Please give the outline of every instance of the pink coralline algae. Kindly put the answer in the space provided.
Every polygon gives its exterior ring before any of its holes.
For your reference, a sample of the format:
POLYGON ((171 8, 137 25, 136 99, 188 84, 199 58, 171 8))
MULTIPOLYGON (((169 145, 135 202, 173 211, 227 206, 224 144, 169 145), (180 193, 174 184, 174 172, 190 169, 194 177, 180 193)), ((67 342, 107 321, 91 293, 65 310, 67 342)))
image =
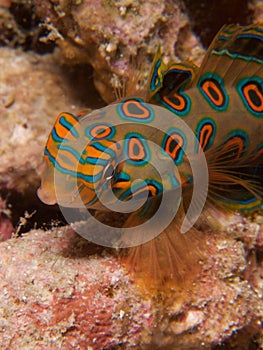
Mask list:
POLYGON ((141 337, 152 325, 152 307, 149 301, 141 299, 138 290, 130 284, 127 276, 117 261, 106 252, 102 254, 101 249, 78 238, 71 229, 66 228, 55 230, 51 232, 33 231, 21 239, 14 239, 2 244, 0 248, 0 282, 2 294, 0 310, 0 320, 1 328, 0 347, 11 349, 56 349, 60 348, 67 349, 77 348, 98 350, 124 344, 131 346, 138 343, 141 337))
MULTIPOLYGON (((0 318, 1 330, 0 347, 11 349, 55 349, 59 348, 68 349, 74 348, 99 350, 112 348, 125 349, 171 349, 175 350, 210 349, 214 345, 226 342, 230 345, 239 344, 239 349, 248 349, 252 338, 255 345, 260 343, 262 317, 263 313, 262 296, 256 285, 250 284, 244 278, 247 264, 243 244, 222 235, 217 235, 207 232, 207 259, 204 264, 201 273, 187 290, 168 289, 154 295, 139 287, 131 280, 119 262, 113 251, 91 244, 75 234, 69 226, 45 232, 41 231, 32 231, 21 238, 12 239, 0 245, 0 289, 2 293, 0 309, 0 318)), ((233 227, 233 232, 237 232, 237 228, 233 227)))

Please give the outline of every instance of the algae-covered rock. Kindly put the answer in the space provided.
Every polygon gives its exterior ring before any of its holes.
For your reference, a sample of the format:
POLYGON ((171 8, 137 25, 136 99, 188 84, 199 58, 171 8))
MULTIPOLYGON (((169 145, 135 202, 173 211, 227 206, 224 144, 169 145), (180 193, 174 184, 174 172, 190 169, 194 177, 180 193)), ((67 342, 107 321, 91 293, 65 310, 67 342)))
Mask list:
POLYGON ((18 49, 14 50, 3 46, 0 50, 0 64, 1 68, 0 91, 1 128, 0 151, 1 156, 0 173, 0 184, 1 188, 15 189, 22 192, 31 186, 36 186, 39 180, 39 172, 42 161, 42 155, 47 136, 58 114, 62 111, 77 111, 81 109, 81 103, 73 94, 55 55, 50 55, 40 56, 30 52, 26 53, 18 49))
POLYGON ((181 9, 179 1, 119 1, 115 2, 109 1, 78 1, 74 2, 62 1, 36 1, 36 11, 49 27, 62 51, 65 60, 69 62, 88 62, 94 68, 95 76, 95 84, 103 99, 108 102, 114 100, 113 88, 115 76, 129 76, 131 68, 131 57, 140 57, 141 61, 145 63, 148 68, 159 46, 168 59, 178 60, 185 57, 200 62, 203 52, 200 42, 190 29, 188 17, 181 9), (179 50, 174 50, 177 44, 179 50))
POLYGON ((32 231, 20 238, 15 238, 0 244, 0 288, 2 292, 0 307, 0 320, 1 328, 0 347, 4 349, 69 349, 73 348, 98 350, 114 348, 121 349, 169 349, 178 350, 201 349, 211 349, 212 345, 229 344, 223 349, 256 349, 259 345, 262 328, 261 323, 263 312, 262 298, 243 277, 246 266, 246 255, 242 243, 228 237, 207 232, 203 232, 207 240, 207 260, 199 277, 188 290, 167 289, 158 294, 151 294, 131 280, 120 264, 113 251, 95 245, 78 236, 68 227, 56 228, 51 231, 32 231))

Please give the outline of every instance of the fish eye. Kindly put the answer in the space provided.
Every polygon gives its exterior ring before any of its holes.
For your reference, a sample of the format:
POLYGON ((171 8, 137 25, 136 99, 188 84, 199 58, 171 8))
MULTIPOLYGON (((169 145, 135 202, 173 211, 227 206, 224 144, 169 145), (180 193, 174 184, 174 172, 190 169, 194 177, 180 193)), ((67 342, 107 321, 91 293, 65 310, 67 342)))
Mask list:
POLYGON ((104 179, 108 181, 108 180, 112 179, 115 173, 115 170, 112 164, 109 164, 105 167, 103 175, 104 179))

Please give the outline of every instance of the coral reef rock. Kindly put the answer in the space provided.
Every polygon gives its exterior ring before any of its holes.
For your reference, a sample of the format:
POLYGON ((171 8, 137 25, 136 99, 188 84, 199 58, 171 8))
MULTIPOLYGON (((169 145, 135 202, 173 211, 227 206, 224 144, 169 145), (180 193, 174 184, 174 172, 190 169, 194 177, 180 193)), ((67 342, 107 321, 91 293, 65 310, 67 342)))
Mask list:
POLYGON ((197 38, 190 29, 188 17, 180 8, 179 1, 158 1, 154 0, 146 1, 118 1, 114 2, 106 1, 89 1, 85 0, 73 2, 41 0, 36 0, 36 11, 39 17, 43 19, 49 31, 48 39, 56 40, 62 50, 64 59, 73 63, 78 61, 88 63, 94 68, 94 82, 104 100, 110 103, 114 98, 112 87, 117 76, 128 77, 131 70, 131 57, 140 57, 141 61, 149 65, 159 46, 169 59, 176 59, 185 58, 192 59, 198 62, 202 56, 203 50, 197 38), (174 50, 176 44, 179 50, 174 50))
POLYGON ((35 187, 39 180, 39 171, 42 161, 42 155, 47 136, 58 114, 64 110, 71 111, 78 111, 81 107, 80 103, 70 91, 68 82, 63 78, 63 72, 57 63, 56 55, 50 55, 40 56, 31 52, 25 53, 21 51, 2 47, 0 51, 1 78, 0 83, 0 119, 2 127, 1 132, 0 147, 1 153, 0 176, 0 187, 7 189, 15 189, 22 192, 34 184, 35 187))
POLYGON ((244 277, 246 266, 246 255, 243 244, 225 236, 204 232, 207 236, 207 260, 203 267, 203 272, 188 290, 167 289, 161 293, 151 294, 132 282, 112 251, 92 244, 75 234, 71 227, 55 228, 51 231, 32 231, 20 238, 14 238, 0 244, 0 287, 2 294, 0 309, 1 330, 0 347, 11 349, 68 349, 72 348, 101 350, 113 348, 122 349, 132 348, 139 349, 171 349, 176 350, 209 349, 213 346, 225 344, 235 349, 254 349, 259 344, 262 328, 261 324, 263 313, 262 296, 244 277))

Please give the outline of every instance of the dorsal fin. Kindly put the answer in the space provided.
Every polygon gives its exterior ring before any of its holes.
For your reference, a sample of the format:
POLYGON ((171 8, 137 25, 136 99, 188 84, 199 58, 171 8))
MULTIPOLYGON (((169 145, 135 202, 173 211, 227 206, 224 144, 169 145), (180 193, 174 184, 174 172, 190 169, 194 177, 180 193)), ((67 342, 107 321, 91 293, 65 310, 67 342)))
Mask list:
POLYGON ((155 93, 163 86, 163 80, 166 73, 168 69, 168 67, 165 63, 162 57, 162 53, 160 47, 159 47, 156 53, 152 64, 150 73, 149 78, 147 84, 147 89, 149 92, 149 101, 155 93))
POLYGON ((151 102, 153 99, 158 101, 161 96, 165 96, 171 92, 189 88, 198 69, 192 62, 178 63, 166 63, 163 57, 160 46, 157 50, 152 63, 150 73, 147 73, 145 63, 142 59, 138 59, 138 63, 132 56, 130 66, 129 79, 120 79, 115 82, 113 86, 115 94, 116 100, 115 102, 119 101, 127 97, 137 97, 141 98, 146 102, 151 102))
POLYGON ((220 30, 210 45, 195 80, 193 84, 198 84, 199 79, 206 74, 209 74, 210 78, 214 76, 220 76, 225 86, 234 85, 239 80, 241 75, 245 72, 246 76, 251 77, 255 75, 263 75, 263 23, 259 23, 244 27, 239 25, 226 25, 220 30))
POLYGON ((188 110, 189 104, 188 97, 184 93, 185 90, 190 88, 199 68, 192 63, 172 63, 167 66, 167 69, 162 78, 162 86, 158 90, 154 96, 154 100, 160 103, 173 112, 179 115, 185 115, 190 111, 188 110))
POLYGON ((130 60, 129 71, 129 78, 118 78, 111 83, 114 89, 114 92, 116 99, 115 103, 128 97, 135 97, 142 98, 145 102, 149 102, 154 94, 161 88, 163 84, 163 80, 164 76, 168 69, 168 67, 162 58, 161 48, 159 47, 157 50, 150 68, 150 73, 147 67, 147 65, 144 58, 140 55, 140 53, 138 57, 131 56, 130 60))

